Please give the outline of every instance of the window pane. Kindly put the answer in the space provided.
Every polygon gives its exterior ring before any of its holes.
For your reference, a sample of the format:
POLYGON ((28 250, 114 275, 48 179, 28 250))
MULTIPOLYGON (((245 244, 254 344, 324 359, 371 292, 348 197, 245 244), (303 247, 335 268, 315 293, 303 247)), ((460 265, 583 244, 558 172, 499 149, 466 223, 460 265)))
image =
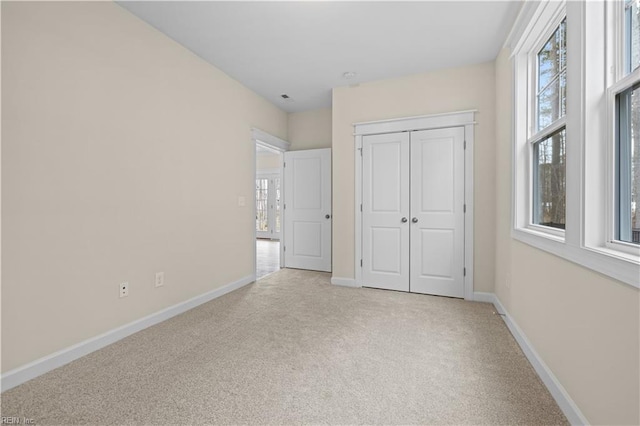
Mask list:
POLYGON ((268 231, 268 179, 261 179, 256 179, 256 231, 268 231))
POLYGON ((640 215, 639 211, 640 193, 640 84, 637 85, 618 95, 618 117, 619 122, 618 147, 618 212, 619 216, 618 225, 618 240, 640 244, 640 215))
POLYGON ((627 0, 625 4, 625 29, 626 71, 628 73, 636 69, 640 64, 640 2, 637 0, 627 0))
POLYGON ((559 118, 565 115, 566 103, 566 72, 564 72, 555 78, 538 96, 538 129, 540 130, 545 128, 559 118))
POLYGON ((534 144, 534 168, 533 191, 533 223, 546 226, 563 229, 565 228, 565 214, 566 188, 565 175, 566 171, 565 160, 565 129, 563 128, 549 137, 534 144))
POLYGON ((280 178, 275 178, 274 180, 275 184, 276 198, 275 203, 276 207, 276 219, 275 232, 280 233, 281 223, 280 203, 281 195, 280 182, 280 178))
POLYGON ((541 50, 537 54, 538 67, 537 70, 537 104, 538 130, 542 130, 551 123, 565 114, 566 96, 566 18, 559 26, 541 50))

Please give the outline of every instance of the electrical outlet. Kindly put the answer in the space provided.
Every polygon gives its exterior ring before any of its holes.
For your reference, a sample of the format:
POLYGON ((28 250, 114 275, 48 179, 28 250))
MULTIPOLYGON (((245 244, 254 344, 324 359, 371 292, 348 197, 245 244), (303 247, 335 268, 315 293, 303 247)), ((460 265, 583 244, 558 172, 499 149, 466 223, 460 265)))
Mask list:
POLYGON ((242 196, 238 196, 238 205, 239 207, 243 207, 246 206, 246 197, 242 196))
POLYGON ((119 291, 119 296, 120 298, 127 297, 129 293, 129 284, 128 282, 124 282, 120 284, 119 291))
POLYGON ((164 285, 164 272, 156 272, 155 277, 155 287, 160 287, 164 285))

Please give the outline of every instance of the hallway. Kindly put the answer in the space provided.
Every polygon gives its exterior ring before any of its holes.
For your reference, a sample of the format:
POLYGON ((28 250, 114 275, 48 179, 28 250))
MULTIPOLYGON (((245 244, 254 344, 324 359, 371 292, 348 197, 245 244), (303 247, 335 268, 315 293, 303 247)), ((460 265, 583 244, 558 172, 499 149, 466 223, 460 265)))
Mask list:
POLYGON ((256 280, 280 269, 280 243, 278 240, 258 239, 256 241, 256 280))

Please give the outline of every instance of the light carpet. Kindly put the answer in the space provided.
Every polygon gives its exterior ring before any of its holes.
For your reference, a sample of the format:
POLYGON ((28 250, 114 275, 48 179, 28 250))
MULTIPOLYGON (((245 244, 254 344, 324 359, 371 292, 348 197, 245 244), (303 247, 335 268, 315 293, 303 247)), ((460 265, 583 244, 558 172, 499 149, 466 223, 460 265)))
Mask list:
POLYGON ((491 304, 371 289, 356 289, 331 286, 330 274, 284 269, 259 281, 129 337, 2 394, 2 415, 32 418, 39 424, 130 424, 151 425, 186 424, 567 424, 566 420, 491 304))

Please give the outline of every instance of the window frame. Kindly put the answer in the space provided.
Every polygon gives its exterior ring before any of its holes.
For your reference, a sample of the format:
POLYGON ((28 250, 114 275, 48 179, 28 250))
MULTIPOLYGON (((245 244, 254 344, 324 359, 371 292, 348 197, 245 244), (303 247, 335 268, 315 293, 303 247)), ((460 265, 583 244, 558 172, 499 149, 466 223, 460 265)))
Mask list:
MULTIPOLYGON (((608 115, 607 126, 608 158, 609 178, 607 184, 607 237, 605 243, 605 248, 634 256, 640 256, 640 245, 619 240, 618 237, 619 215, 618 160, 619 138, 618 131, 619 121, 617 104, 619 95, 628 89, 640 83, 640 66, 632 72, 610 84, 607 90, 607 97, 608 115)), ((623 61, 619 60, 615 62, 621 67, 612 73, 612 80, 623 73, 622 70, 626 65, 623 61)), ((610 31, 621 31, 619 27, 610 31)))
POLYGON ((624 244, 611 244, 611 235, 615 231, 612 208, 615 191, 615 152, 614 123, 615 89, 624 65, 620 47, 624 45, 624 23, 615 9, 625 6, 619 2, 557 2, 552 0, 524 4, 505 46, 510 48, 513 68, 512 177, 512 220, 511 235, 514 239, 608 276, 633 287, 640 288, 640 252, 624 249, 624 244), (533 84, 530 54, 535 55, 552 34, 565 16, 567 20, 567 72, 565 125, 566 133, 566 212, 564 233, 550 231, 548 227, 532 225, 532 148, 530 143, 531 125, 538 124, 531 120, 534 104, 531 100, 533 84))
POLYGON ((566 10, 563 2, 551 2, 545 4, 542 13, 546 20, 536 19, 536 24, 522 40, 520 48, 521 52, 515 55, 514 82, 520 90, 519 100, 525 99, 526 108, 520 108, 518 124, 515 131, 518 142, 515 151, 520 151, 520 163, 526 162, 526 166, 520 165, 520 174, 519 185, 522 189, 518 195, 519 199, 515 221, 519 224, 514 228, 516 232, 521 232, 520 237, 528 239, 528 236, 537 237, 545 237, 552 241, 565 242, 565 230, 546 226, 534 223, 534 184, 535 180, 534 153, 535 144, 543 140, 563 128, 567 128, 566 114, 557 119, 541 130, 537 130, 538 124, 537 92, 538 80, 538 54, 566 18, 566 10))

